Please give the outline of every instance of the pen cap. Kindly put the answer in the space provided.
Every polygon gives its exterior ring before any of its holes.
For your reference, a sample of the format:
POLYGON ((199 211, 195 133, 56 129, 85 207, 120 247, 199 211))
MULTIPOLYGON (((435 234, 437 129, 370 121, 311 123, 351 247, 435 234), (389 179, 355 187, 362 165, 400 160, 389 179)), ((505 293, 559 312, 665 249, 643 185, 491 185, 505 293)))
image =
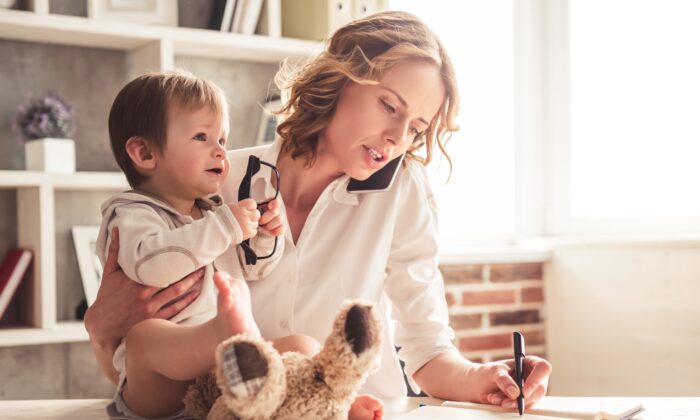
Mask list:
POLYGON ((520 355, 522 357, 526 356, 525 355, 525 341, 523 335, 519 332, 513 332, 513 336, 514 354, 520 355))

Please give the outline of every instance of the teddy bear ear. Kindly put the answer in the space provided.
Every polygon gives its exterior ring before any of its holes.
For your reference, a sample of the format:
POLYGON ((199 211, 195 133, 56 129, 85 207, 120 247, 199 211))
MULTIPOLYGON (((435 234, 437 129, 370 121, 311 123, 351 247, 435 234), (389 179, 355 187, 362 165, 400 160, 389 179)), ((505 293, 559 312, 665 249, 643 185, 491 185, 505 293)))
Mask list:
POLYGON ((353 353, 358 356, 373 344, 373 334, 371 334, 370 319, 372 307, 368 306, 355 304, 349 309, 346 316, 345 325, 345 332, 346 340, 351 344, 353 353))

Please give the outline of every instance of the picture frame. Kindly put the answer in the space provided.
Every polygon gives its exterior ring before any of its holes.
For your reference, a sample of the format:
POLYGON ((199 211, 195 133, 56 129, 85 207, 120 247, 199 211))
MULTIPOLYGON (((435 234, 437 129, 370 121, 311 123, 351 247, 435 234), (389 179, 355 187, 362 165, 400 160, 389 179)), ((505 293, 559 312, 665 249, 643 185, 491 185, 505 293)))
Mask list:
POLYGON ((170 0, 87 0, 88 12, 88 17, 92 19, 129 22, 169 26, 178 26, 178 2, 170 0))
POLYGON ((282 102, 280 98, 273 98, 264 103, 259 123, 256 141, 255 145, 260 145, 269 144, 273 142, 277 136, 276 130, 279 122, 279 116, 272 114, 278 111, 282 108, 282 102))
POLYGON ((84 291, 88 306, 95 302, 102 274, 102 265, 97 254, 96 245, 99 228, 98 226, 72 226, 72 232, 73 240, 80 273, 84 291))

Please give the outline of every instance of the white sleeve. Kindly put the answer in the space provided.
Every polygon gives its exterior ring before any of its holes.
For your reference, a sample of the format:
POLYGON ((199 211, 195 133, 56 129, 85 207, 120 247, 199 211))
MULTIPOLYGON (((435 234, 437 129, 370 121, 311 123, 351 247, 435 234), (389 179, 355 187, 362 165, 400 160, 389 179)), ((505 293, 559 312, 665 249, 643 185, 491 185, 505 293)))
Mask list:
MULTIPOLYGON (((270 274, 275 268, 282 257, 284 246, 284 236, 279 236, 277 243, 276 250, 270 258, 258 260, 256 265, 247 265, 245 262, 245 257, 243 249, 240 244, 231 245, 228 250, 217 258, 215 262, 216 269, 225 272, 234 277, 249 281, 259 280, 270 274)), ((257 235, 250 240, 250 245, 257 255, 263 256, 268 254, 272 251, 274 244, 274 237, 260 230, 257 235)))
POLYGON ((438 268, 437 213, 434 199, 425 172, 422 168, 415 164, 413 168, 408 167, 406 177, 401 184, 403 188, 398 204, 399 208, 386 273, 385 290, 392 303, 392 316, 396 322, 395 343, 400 348, 398 357, 405 362, 405 371, 411 388, 418 393, 419 387, 412 379, 412 375, 425 364, 441 353, 448 351, 458 351, 453 344, 454 332, 449 326, 449 319, 442 276, 438 268))
POLYGON ((242 231, 228 206, 220 206, 214 211, 206 211, 202 218, 175 229, 171 229, 159 214, 148 205, 137 203, 118 207, 115 211, 115 215, 109 223, 108 233, 116 225, 119 229, 119 264, 127 276, 136 281, 145 285, 162 288, 174 283, 193 271, 210 263, 233 243, 241 242, 242 231))

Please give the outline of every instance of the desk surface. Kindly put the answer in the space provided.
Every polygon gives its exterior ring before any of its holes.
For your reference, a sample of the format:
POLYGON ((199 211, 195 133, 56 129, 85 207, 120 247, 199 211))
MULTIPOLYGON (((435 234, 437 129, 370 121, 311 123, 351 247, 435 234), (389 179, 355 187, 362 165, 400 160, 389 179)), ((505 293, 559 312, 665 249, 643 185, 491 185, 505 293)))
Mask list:
MULTIPOLYGON (((76 399, 72 400, 46 400, 0 401, 0 419, 6 420, 17 419, 77 419, 108 420, 105 411, 105 407, 109 401, 102 399, 76 399)), ((632 405, 641 404, 645 407, 645 411, 636 417, 635 420, 688 419, 700 419, 700 397, 625 397, 623 398, 609 398, 618 401, 626 401, 632 405)), ((390 419, 418 407, 420 403, 431 405, 439 405, 442 401, 431 398, 397 398, 385 400, 385 418, 390 419)), ((605 402, 607 398, 584 398, 593 404, 597 401, 605 402)), ((584 401, 580 398, 571 397, 573 405, 578 401, 584 401)))

